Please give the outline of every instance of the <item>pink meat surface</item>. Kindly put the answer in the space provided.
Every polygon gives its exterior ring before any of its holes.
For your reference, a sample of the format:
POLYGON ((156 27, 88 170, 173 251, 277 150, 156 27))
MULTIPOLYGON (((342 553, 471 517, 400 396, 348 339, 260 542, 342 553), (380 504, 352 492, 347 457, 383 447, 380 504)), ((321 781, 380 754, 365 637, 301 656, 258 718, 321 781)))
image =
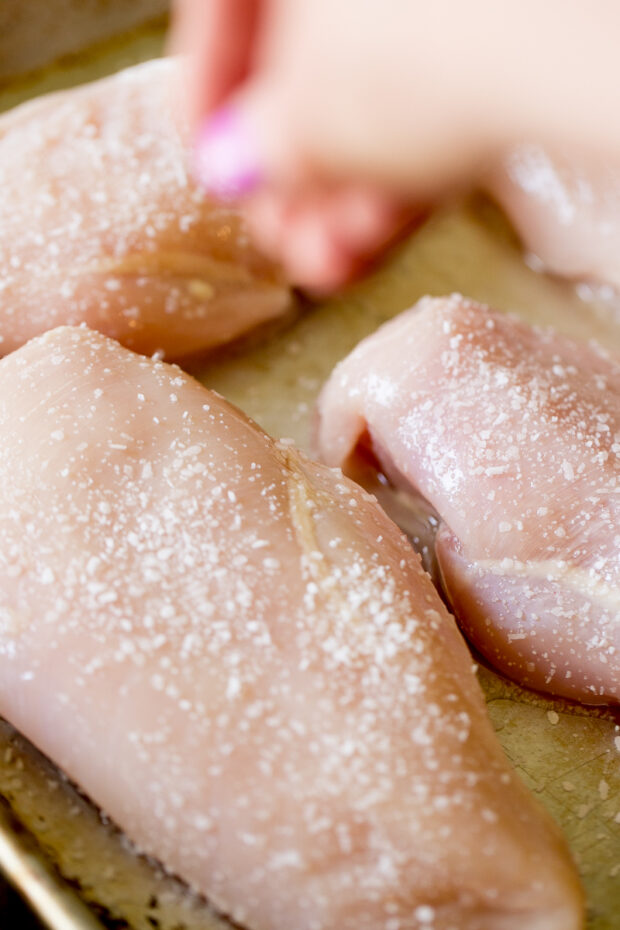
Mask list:
POLYGON ((457 296, 425 300, 366 339, 336 369, 320 398, 319 446, 325 462, 352 470, 357 455, 370 453, 395 485, 413 488, 432 504, 442 519, 435 548, 446 594, 466 634, 495 666, 524 685, 590 703, 620 702, 620 364, 593 346, 579 345, 551 332, 543 332, 457 296))
POLYGON ((615 291, 620 290, 620 167, 598 162, 593 158, 564 152, 552 153, 537 145, 524 145, 511 152, 488 180, 487 189, 507 213, 521 237, 527 250, 534 254, 547 270, 582 282, 611 285, 615 291))
POLYGON ((257 254, 249 242, 238 209, 207 201, 189 176, 189 149, 175 122, 174 85, 179 64, 172 59, 151 61, 90 85, 51 95, 21 106, 0 119, 0 352, 10 352, 33 336, 59 325, 84 322, 140 352, 164 351, 168 357, 181 357, 231 341, 259 324, 281 317, 291 306, 291 293, 275 267, 257 254))
POLYGON ((86 328, 61 328, 31 342, 0 362, 0 566, 0 710, 87 791, 136 843, 206 894, 213 904, 252 930, 575 930, 582 926, 582 896, 572 863, 558 830, 509 767, 488 720, 467 648, 408 543, 371 497, 341 475, 272 440, 236 409, 173 367, 135 355, 86 328))

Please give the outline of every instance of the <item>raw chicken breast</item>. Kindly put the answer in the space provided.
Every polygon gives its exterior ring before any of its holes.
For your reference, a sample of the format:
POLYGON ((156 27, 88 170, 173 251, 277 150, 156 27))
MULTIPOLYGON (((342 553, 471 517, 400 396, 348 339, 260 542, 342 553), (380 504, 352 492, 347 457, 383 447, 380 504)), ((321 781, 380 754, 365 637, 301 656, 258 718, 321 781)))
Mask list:
POLYGON ((4 582, 0 591, 0 711, 66 770, 140 845, 205 893, 213 904, 252 930, 570 930, 581 927, 581 891, 560 833, 511 771, 492 731, 465 645, 408 543, 367 494, 337 473, 272 440, 238 411, 173 367, 138 357, 85 328, 62 328, 39 338, 0 363, 0 554, 4 582))
POLYGON ((28 103, 0 118, 0 351, 8 353, 33 336, 61 324, 84 322, 143 353, 161 350, 175 358, 226 343, 261 323, 280 317, 290 306, 292 296, 277 270, 251 247, 237 209, 207 201, 188 176, 188 147, 181 137, 174 118, 172 87, 179 65, 172 59, 149 62, 88 86, 59 93, 28 103))
POLYGON ((510 153, 488 181, 487 188, 507 213, 523 240, 526 248, 550 271, 579 281, 612 286, 617 291, 620 287, 620 167, 597 163, 593 158, 562 152, 553 155, 538 145, 523 145, 510 153))
POLYGON ((551 332, 543 332, 457 296, 447 299, 426 299, 361 343, 335 370, 320 399, 319 447, 326 462, 351 470, 357 454, 372 454, 394 485, 414 488, 437 510, 442 522, 436 540, 436 554, 447 596, 467 635, 494 665, 522 684, 589 703, 620 702, 620 365, 594 346, 578 345, 551 332))

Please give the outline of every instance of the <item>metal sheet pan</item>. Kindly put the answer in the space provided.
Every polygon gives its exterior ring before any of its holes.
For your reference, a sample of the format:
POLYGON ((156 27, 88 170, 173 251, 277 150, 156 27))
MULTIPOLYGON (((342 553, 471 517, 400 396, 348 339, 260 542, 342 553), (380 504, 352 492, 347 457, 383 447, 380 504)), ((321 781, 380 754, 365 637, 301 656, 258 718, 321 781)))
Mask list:
MULTIPOLYGON (((307 449, 310 443, 311 411, 318 389, 334 365, 362 337, 425 293, 444 294, 457 290, 538 323, 553 325, 579 339, 599 338, 620 352, 620 316, 617 309, 599 302, 583 303, 566 285, 535 273, 526 265, 509 230, 493 208, 482 200, 441 210, 416 232, 373 274, 338 297, 313 308, 290 328, 261 345, 193 369, 195 375, 239 405, 274 435, 290 437, 307 449)), ((507 754, 528 785, 563 827, 580 868, 588 898, 588 930, 618 930, 620 910, 620 721, 608 710, 586 710, 560 701, 552 702, 514 686, 483 667, 480 676, 487 698, 490 716, 507 754)), ((0 794, 37 842, 37 850, 22 853, 53 864, 49 887, 56 890, 58 900, 66 900, 67 885, 89 905, 101 924, 120 930, 223 930, 227 925, 198 897, 137 852, 62 775, 7 724, 0 724, 0 794)), ((162 34, 153 31, 97 53, 94 59, 46 72, 41 78, 0 92, 0 109, 42 91, 79 82, 160 52, 162 34)), ((91 930, 87 916, 73 916, 73 925, 64 924, 48 909, 46 919, 52 930, 91 930)), ((33 894, 32 871, 18 869, 13 878, 26 894, 33 894)), ((0 838, 14 838, 14 826, 0 816, 0 838)))

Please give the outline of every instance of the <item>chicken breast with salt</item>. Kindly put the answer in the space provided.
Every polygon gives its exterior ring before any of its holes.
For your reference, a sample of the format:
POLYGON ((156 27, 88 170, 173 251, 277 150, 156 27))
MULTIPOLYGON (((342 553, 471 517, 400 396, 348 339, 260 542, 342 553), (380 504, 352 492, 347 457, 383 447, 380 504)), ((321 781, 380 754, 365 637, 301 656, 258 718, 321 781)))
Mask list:
POLYGON ((466 634, 497 668, 526 686, 590 703, 620 702, 620 364, 592 345, 577 344, 549 331, 543 332, 455 295, 447 299, 427 298, 365 340, 335 371, 321 395, 318 439, 326 462, 352 470, 357 457, 370 455, 395 486, 412 488, 434 507, 441 520, 435 548, 445 592, 466 634))
POLYGON ((160 350, 175 358, 209 349, 237 338, 257 325, 280 318, 291 307, 291 295, 278 270, 251 247, 238 209, 208 201, 189 176, 189 146, 175 120, 174 85, 180 63, 171 59, 148 62, 92 84, 47 96, 25 104, 0 118, 0 352, 8 353, 35 335, 62 324, 85 323, 148 355, 160 350))
POLYGON ((573 279, 589 288, 584 294, 591 296, 592 287, 599 296, 617 296, 620 286, 620 167, 584 154, 561 151, 553 153, 538 145, 524 144, 511 151, 487 180, 486 188, 506 212, 522 239, 525 247, 545 270, 573 279))
POLYGON ((0 711, 55 761, 145 850, 207 895, 211 904, 250 930, 571 930, 582 927, 582 896, 569 854, 558 830, 509 767, 488 720, 467 648, 408 543, 370 497, 338 472, 309 461, 289 445, 274 442, 237 410, 175 368, 137 356, 86 328, 61 328, 31 342, 0 362, 0 565, 0 711))

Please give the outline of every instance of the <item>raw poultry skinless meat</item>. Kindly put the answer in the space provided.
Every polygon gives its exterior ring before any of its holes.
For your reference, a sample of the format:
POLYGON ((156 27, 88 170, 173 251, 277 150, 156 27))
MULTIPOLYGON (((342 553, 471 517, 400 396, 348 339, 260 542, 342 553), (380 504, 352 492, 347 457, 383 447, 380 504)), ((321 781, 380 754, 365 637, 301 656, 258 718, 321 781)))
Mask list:
POLYGON ((0 712, 64 769, 139 845, 208 896, 212 904, 253 930, 578 930, 582 925, 582 893, 560 832, 509 767, 493 732, 465 644, 410 545, 370 496, 336 471, 310 461, 287 444, 275 443, 240 412, 172 366, 136 355, 96 332, 66 326, 39 337, 0 362, 0 689, 0 712))
POLYGON ((291 309, 291 293, 277 269, 251 247, 238 208, 209 202, 189 177, 189 148, 174 117, 174 90, 179 61, 169 59, 152 61, 84 87, 61 92, 28 103, 0 117, 0 352, 8 353, 32 337, 61 324, 84 322, 144 354, 161 351, 173 359, 209 349, 235 339, 258 325, 279 318, 291 309))
POLYGON ((363 341, 334 371, 319 401, 318 444, 324 461, 351 471, 358 456, 370 456, 396 487, 413 489, 435 508, 441 520, 434 547, 445 592, 467 636, 498 669, 524 685, 587 703, 620 703, 620 363, 593 345, 577 344, 553 332, 535 329, 453 294, 451 298, 425 299, 363 341))
POLYGON ((546 270, 580 282, 586 296, 592 296, 592 287, 598 296, 617 297, 620 286, 620 167, 584 154, 559 151, 553 153, 539 145, 529 144, 514 148, 488 177, 485 187, 506 212, 523 240, 525 247, 546 270))

